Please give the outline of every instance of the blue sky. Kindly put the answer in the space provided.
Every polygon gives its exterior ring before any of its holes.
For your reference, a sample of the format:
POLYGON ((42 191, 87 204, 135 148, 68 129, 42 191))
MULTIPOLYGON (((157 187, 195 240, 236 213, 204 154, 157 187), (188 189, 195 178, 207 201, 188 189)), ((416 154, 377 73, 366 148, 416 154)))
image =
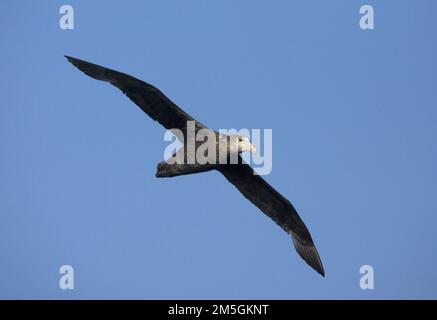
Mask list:
POLYGON ((182 1, 0 1, 0 74, 1 101, 0 113, 0 298, 86 298, 203 299, 217 298, 268 299, 337 298, 369 299, 388 298, 437 298, 437 244, 435 232, 437 221, 437 125, 437 46, 435 40, 437 2, 433 1, 202 1, 182 1), (149 118, 115 88, 87 77, 64 61, 64 53, 132 74, 157 86, 185 110, 211 128, 271 128, 273 132, 273 171, 265 178, 293 203, 310 230, 324 262, 327 278, 321 278, 298 257, 288 236, 216 172, 161 180, 153 176, 167 143, 163 141, 164 129, 149 118), (375 6, 375 31, 362 31, 359 27, 359 7, 365 3, 375 6), (61 30, 58 25, 60 5, 71 4, 75 10, 75 30, 61 30), (61 290, 58 285, 60 265, 71 264, 75 272, 75 290, 61 290), (366 263, 375 267, 375 290, 361 290, 359 268, 366 263))

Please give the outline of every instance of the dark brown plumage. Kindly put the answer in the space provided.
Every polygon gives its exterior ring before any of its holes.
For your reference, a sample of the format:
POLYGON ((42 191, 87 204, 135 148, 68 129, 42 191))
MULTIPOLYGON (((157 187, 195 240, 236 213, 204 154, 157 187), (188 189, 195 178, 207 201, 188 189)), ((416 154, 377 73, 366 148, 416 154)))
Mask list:
MULTIPOLYGON (((203 172, 215 169, 222 173, 243 195, 274 221, 286 232, 291 235, 295 249, 302 258, 313 268, 323 276, 325 275, 322 263, 311 236, 307 228, 291 203, 264 180, 261 176, 254 174, 253 169, 238 156, 239 164, 213 165, 203 165, 196 163, 191 165, 185 164, 176 164, 170 165, 162 161, 158 166, 156 177, 168 177, 203 172)), ((187 121, 195 121, 195 130, 209 129, 186 113, 168 98, 157 88, 132 76, 75 58, 66 56, 69 62, 94 79, 109 82, 121 90, 148 115, 167 129, 179 129, 187 133, 187 121)))

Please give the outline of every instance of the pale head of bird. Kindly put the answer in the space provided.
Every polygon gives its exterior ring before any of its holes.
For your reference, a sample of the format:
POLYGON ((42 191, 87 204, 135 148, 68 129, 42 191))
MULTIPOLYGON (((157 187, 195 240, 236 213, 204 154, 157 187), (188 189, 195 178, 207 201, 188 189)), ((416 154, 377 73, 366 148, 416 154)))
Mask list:
POLYGON ((238 152, 236 153, 246 152, 256 153, 256 148, 252 145, 248 137, 239 135, 231 135, 230 138, 230 151, 231 153, 238 152))

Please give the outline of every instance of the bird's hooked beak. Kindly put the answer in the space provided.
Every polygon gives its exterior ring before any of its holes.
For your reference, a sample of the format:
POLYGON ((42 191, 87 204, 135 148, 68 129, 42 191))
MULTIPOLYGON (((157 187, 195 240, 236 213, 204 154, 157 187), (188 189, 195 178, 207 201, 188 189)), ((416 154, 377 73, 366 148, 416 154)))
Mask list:
POLYGON ((248 150, 252 153, 256 153, 256 147, 255 149, 254 145, 250 144, 250 150, 248 150))

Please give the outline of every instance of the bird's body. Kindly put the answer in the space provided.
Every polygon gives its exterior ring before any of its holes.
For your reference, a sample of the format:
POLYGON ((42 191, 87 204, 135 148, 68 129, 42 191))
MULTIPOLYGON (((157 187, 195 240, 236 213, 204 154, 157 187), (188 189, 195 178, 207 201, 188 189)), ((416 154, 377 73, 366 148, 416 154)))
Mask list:
POLYGON ((253 169, 241 159, 240 153, 246 151, 254 152, 255 148, 246 137, 235 135, 223 135, 207 127, 193 118, 175 104, 158 89, 147 83, 126 74, 71 57, 65 56, 69 61, 79 69, 94 79, 109 82, 121 90, 148 115, 169 130, 177 130, 176 136, 182 143, 182 147, 169 159, 158 164, 156 177, 170 177, 216 170, 222 173, 228 181, 234 185, 243 195, 274 221, 286 232, 291 235, 296 250, 303 259, 313 268, 323 276, 325 275, 322 263, 308 230, 291 203, 270 185, 260 176, 254 173, 253 169), (202 144, 193 137, 201 132, 213 141, 214 149, 214 154, 207 152, 205 156, 214 156, 215 161, 205 161, 191 155, 203 150, 202 144))

